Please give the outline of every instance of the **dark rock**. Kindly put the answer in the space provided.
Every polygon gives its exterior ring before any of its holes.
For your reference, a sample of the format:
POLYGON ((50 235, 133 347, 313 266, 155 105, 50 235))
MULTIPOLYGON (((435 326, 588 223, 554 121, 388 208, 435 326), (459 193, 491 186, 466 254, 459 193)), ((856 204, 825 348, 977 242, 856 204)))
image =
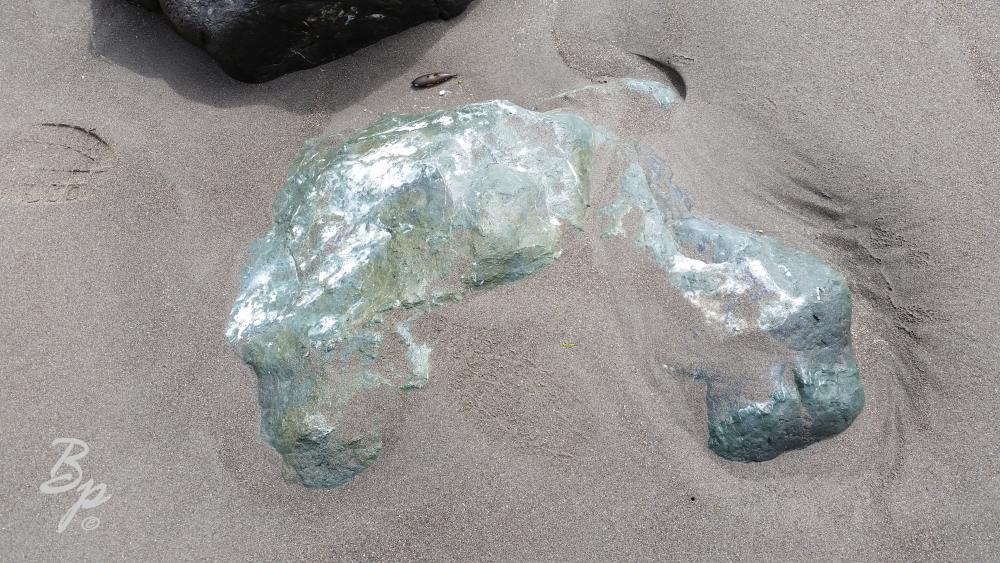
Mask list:
POLYGON ((125 0, 132 4, 137 5, 152 11, 160 11, 159 0, 125 0))
MULTIPOLYGON (((180 34, 209 53, 227 73, 239 80, 247 82, 263 82, 287 73, 315 66, 346 55, 383 38, 430 20, 451 18, 461 13, 473 0, 159 0, 160 7, 180 34)), ((144 6, 156 0, 128 0, 144 6)))

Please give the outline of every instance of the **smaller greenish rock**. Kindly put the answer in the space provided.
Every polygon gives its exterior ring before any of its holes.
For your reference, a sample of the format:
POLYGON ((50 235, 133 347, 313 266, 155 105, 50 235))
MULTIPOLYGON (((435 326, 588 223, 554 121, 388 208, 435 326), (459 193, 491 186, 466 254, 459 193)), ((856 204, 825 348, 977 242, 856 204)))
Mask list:
POLYGON ((865 402, 850 338, 851 300, 846 281, 840 273, 808 253, 786 247, 773 239, 690 215, 662 160, 647 154, 645 158, 636 158, 623 177, 621 196, 602 211, 612 220, 606 235, 625 235, 621 220, 632 210, 639 210, 642 220, 635 239, 666 272, 672 284, 709 319, 724 326, 733 335, 757 331, 767 333, 788 350, 793 360, 772 366, 774 390, 768 401, 758 402, 731 397, 708 401, 710 448, 720 456, 737 461, 765 461, 791 449, 801 448, 845 430, 860 412, 865 402), (786 371, 790 372, 794 387, 784 384, 786 371))

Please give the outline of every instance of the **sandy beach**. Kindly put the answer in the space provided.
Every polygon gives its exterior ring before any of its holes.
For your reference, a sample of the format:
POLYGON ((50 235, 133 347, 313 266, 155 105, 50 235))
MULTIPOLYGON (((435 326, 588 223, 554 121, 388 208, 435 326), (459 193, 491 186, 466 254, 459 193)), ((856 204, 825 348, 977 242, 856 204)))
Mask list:
POLYGON ((477 0, 457 19, 421 25, 336 61, 261 84, 238 83, 155 14, 117 0, 7 0, 0 5, 0 332, 0 561, 113 560, 547 561, 642 560, 991 560, 1000 552, 999 322, 1000 274, 995 238, 1000 197, 1000 14, 990 0, 801 3, 775 0, 711 3, 692 0, 477 0), (430 385, 409 396, 387 446, 372 467, 339 488, 316 491, 282 479, 281 457, 261 439, 256 377, 225 340, 226 326, 250 243, 271 225, 271 202, 307 138, 357 130, 385 114, 420 112, 497 98, 532 108, 561 92, 620 76, 665 80, 662 64, 682 75, 687 97, 667 120, 631 112, 612 117, 619 128, 663 154, 697 212, 811 253, 844 272, 854 299, 853 340, 866 397, 864 411, 844 433, 761 464, 726 461, 708 449, 704 385, 663 367, 712 350, 689 340, 697 315, 672 299, 663 279, 627 245, 593 248, 584 237, 568 238, 563 256, 538 274, 429 314, 414 330, 437 349, 430 385), (64 436, 87 442, 82 478, 105 484, 111 500, 77 516, 62 533, 56 526, 79 495, 40 493, 63 449, 52 442, 64 436), (462 78, 430 90, 410 89, 413 77, 440 70, 462 78))

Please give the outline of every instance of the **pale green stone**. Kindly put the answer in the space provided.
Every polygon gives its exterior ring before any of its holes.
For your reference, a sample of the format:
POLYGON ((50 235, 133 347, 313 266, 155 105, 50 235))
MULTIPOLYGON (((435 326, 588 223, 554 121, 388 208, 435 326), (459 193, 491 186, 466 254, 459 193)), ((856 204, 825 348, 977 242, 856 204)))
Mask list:
MULTIPOLYGON (((850 343, 850 299, 843 276, 813 257, 770 240, 690 215, 685 198, 671 181, 665 163, 647 151, 639 151, 571 112, 534 112, 507 102, 494 101, 420 115, 386 117, 342 142, 314 140, 298 158, 274 204, 274 226, 252 246, 227 335, 258 375, 263 437, 281 453, 291 476, 309 486, 337 487, 372 464, 383 446, 383 437, 404 392, 424 387, 433 377, 433 343, 417 342, 409 327, 428 308, 459 303, 464 294, 527 277, 558 259, 562 229, 583 224, 591 199, 591 170, 596 155, 603 150, 626 162, 618 199, 601 211, 609 224, 604 236, 632 236, 664 270, 664 275, 710 319, 732 331, 765 330, 787 347, 794 360, 773 370, 792 370, 795 389, 776 381, 772 400, 761 403, 734 397, 719 406, 709 402, 710 447, 722 456, 739 460, 764 460, 839 432, 849 425, 864 402, 850 343), (760 304, 757 318, 742 317, 731 302, 751 294, 760 304), (638 233, 627 233, 621 219, 634 208, 642 215, 638 233)), ((670 86, 627 79, 604 87, 600 95, 640 94, 668 108, 680 99, 670 86)))

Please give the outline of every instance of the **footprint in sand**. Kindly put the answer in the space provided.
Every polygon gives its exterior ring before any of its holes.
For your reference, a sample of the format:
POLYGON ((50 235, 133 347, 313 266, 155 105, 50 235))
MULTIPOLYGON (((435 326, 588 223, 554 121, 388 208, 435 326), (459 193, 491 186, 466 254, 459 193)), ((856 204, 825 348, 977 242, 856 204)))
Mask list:
POLYGON ((10 204, 35 205, 71 204, 94 197, 99 187, 110 171, 113 153, 109 144, 93 130, 82 126, 62 123, 41 123, 22 130, 12 141, 0 159, 0 165, 5 172, 0 181, 0 201, 10 204))

